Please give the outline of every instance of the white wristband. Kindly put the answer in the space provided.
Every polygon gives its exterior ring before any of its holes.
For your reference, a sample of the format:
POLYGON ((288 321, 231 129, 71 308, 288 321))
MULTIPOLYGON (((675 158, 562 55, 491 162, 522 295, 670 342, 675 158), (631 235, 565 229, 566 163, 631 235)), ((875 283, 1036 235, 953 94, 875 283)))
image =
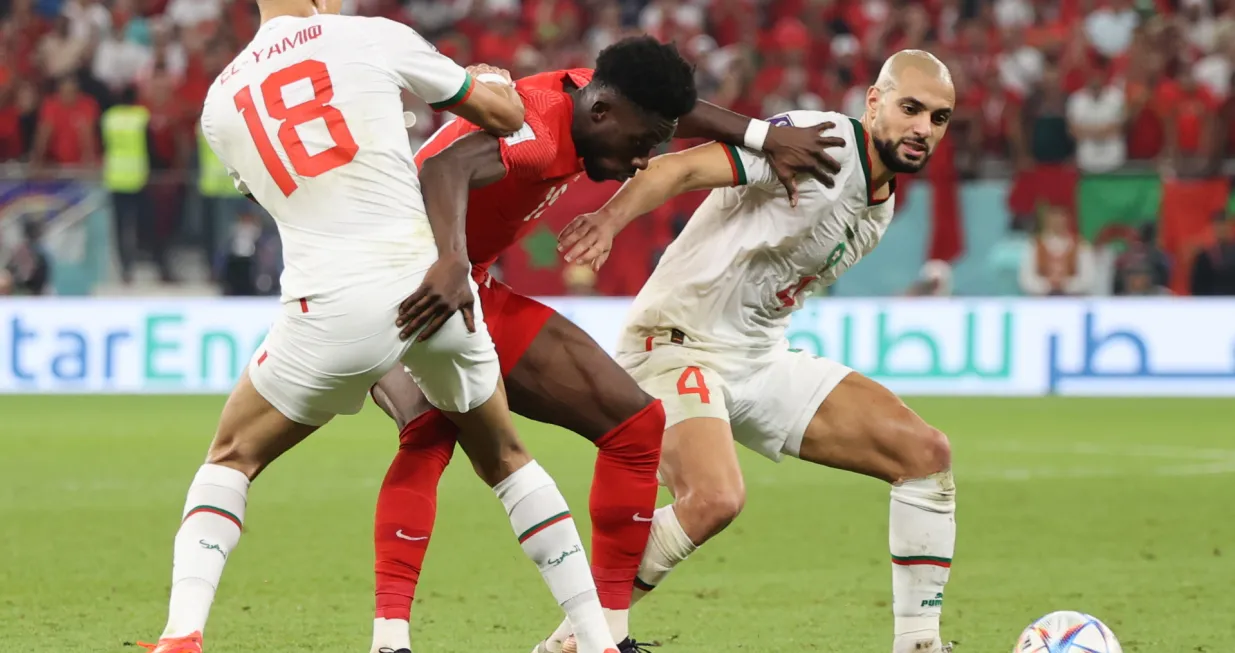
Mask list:
POLYGON ((476 77, 476 81, 482 83, 490 83, 509 86, 513 86, 513 84, 500 74, 494 73, 482 73, 476 77))
POLYGON ((757 119, 752 119, 749 123, 744 136, 744 144, 746 148, 757 152, 762 150, 770 127, 770 123, 757 119))

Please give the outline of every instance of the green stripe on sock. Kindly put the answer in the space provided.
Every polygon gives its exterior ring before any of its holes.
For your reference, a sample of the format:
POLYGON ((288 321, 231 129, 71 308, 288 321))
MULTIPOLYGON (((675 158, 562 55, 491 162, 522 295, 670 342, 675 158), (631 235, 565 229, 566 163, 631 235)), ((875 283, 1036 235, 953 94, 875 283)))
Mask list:
POLYGON ((536 524, 531 527, 518 537, 518 542, 521 544, 539 532, 557 523, 570 518, 570 511, 564 511, 548 518, 536 524))
POLYGON ((185 516, 185 520, 197 513, 203 512, 215 514, 225 518, 233 522, 238 528, 242 528, 242 524, 241 520, 238 516, 231 512, 214 506, 204 505, 200 505, 191 509, 185 516))
POLYGON ((900 556, 892 555, 891 557, 893 564, 906 566, 919 565, 928 565, 944 567, 950 567, 952 562, 951 558, 931 556, 900 556))

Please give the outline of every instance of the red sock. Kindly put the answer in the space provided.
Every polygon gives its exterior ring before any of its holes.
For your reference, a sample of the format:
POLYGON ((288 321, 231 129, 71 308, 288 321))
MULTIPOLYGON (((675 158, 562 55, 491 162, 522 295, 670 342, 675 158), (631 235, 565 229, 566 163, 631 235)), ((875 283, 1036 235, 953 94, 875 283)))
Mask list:
POLYGON ((590 499, 590 513, 592 524, 592 571, 602 607, 615 610, 629 609, 634 581, 649 537, 658 489, 657 474, 665 422, 665 414, 661 402, 657 400, 597 441, 599 452, 595 467, 590 499))
POLYGON ((383 482, 378 497, 375 521, 376 618, 409 620, 411 606, 434 523, 436 511, 436 495, 438 483, 453 453, 457 429, 440 411, 433 410, 407 424, 400 433, 400 446, 383 482))

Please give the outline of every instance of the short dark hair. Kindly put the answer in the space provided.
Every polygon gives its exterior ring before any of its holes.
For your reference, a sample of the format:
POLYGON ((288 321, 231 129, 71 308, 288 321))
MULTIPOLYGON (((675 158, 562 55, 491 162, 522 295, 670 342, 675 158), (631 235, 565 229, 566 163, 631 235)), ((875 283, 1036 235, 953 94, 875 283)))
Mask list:
POLYGON ((697 98, 697 92, 694 81, 694 68, 679 53, 673 44, 663 44, 649 36, 637 36, 624 39, 602 50, 597 59, 593 81, 616 91, 646 111, 671 120, 677 119, 693 110, 697 98))

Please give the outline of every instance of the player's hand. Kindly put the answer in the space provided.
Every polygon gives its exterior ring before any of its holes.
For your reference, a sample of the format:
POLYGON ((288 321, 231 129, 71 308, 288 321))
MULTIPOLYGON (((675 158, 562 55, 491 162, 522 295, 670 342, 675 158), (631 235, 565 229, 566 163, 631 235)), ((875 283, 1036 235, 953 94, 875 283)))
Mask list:
POLYGON ((569 263, 576 263, 582 265, 590 265, 594 271, 598 271, 607 259, 612 247, 615 233, 611 225, 611 221, 599 213, 589 213, 577 217, 560 232, 558 251, 564 253, 564 260, 569 263))
POLYGON ((513 79, 509 71, 498 67, 482 63, 469 66, 465 69, 474 79, 483 74, 496 74, 502 76, 505 80, 513 85, 513 79))
POLYGON ((416 341, 421 342, 432 336, 457 312, 462 312, 465 324, 469 332, 475 332, 474 309, 474 298, 469 282, 471 266, 464 254, 439 259, 428 270, 419 288, 400 305, 396 326, 401 327, 400 338, 405 341, 421 330, 416 341))
POLYGON ((831 189, 834 185, 833 176, 841 171, 840 163, 827 153, 825 149, 845 146, 845 140, 835 136, 826 136, 822 133, 835 127, 834 123, 827 122, 808 127, 771 126, 764 141, 764 150, 775 173, 789 194, 791 205, 796 206, 798 201, 796 177, 799 173, 809 174, 831 189))

